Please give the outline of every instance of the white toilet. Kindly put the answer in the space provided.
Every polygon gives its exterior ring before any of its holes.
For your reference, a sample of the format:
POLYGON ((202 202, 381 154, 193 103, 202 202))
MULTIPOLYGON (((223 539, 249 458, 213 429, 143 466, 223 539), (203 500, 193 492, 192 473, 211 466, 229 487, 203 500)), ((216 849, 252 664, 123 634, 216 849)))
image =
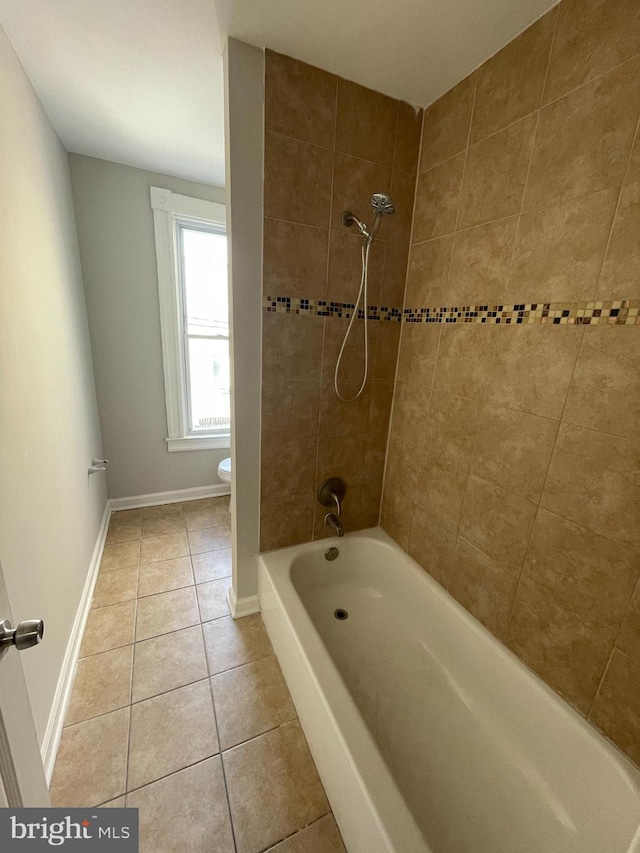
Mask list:
POLYGON ((229 457, 222 460, 219 464, 217 471, 218 476, 222 481, 231 484, 231 458, 229 457))

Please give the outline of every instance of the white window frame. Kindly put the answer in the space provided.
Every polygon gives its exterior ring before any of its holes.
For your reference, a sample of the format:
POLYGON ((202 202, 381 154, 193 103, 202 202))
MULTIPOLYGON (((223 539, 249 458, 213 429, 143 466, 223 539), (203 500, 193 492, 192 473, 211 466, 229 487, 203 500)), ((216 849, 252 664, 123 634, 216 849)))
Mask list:
POLYGON ((188 378, 184 344, 184 329, 185 315, 182 290, 179 272, 178 231, 179 224, 192 224, 196 226, 216 225, 226 230, 226 206, 222 204, 180 195, 162 188, 150 187, 150 193, 154 219, 165 392, 167 416, 167 447, 170 452, 225 448, 230 447, 230 429, 189 434, 188 378))

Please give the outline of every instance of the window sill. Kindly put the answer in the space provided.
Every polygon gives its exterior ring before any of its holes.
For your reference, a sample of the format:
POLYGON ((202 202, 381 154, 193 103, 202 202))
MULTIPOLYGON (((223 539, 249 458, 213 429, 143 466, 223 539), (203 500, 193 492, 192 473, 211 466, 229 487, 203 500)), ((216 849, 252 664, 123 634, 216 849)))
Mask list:
POLYGON ((222 434, 213 436, 190 436, 178 438, 166 438, 168 452, 177 452, 198 450, 221 449, 226 449, 230 448, 230 434, 222 434))

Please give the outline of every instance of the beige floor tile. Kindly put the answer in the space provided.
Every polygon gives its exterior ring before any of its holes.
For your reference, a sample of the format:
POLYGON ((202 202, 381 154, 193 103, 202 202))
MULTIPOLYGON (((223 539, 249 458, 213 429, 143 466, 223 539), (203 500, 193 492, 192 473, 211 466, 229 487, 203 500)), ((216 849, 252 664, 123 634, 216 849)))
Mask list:
POLYGON ((186 533, 175 534, 153 537, 141 541, 141 557, 140 562, 144 564, 152 562, 164 561, 189 555, 189 545, 186 533))
POLYGON ((212 675, 252 661, 273 653, 272 647, 260 614, 255 614, 235 620, 230 617, 221 618, 203 625, 205 645, 210 671, 212 675))
POLYGON ((199 530, 190 531, 188 535, 189 539, 190 553, 195 554, 231 547, 231 533, 230 528, 227 524, 214 527, 206 528, 199 530))
POLYGON ((228 509, 229 503, 229 496, 223 496, 219 497, 213 497, 190 501, 183 503, 183 511, 186 513, 195 512, 204 509, 216 509, 221 510, 225 508, 228 509))
POLYGON ((206 678, 208 673, 201 628, 197 626, 170 633, 135 644, 135 659, 133 680, 132 701, 137 702, 168 691, 206 678))
POLYGON ((140 575, 138 593, 139 598, 167 591, 193 585, 194 581, 190 557, 181 557, 173 560, 162 561, 144 564, 140 566, 140 575))
POLYGON ((328 814, 304 829, 270 849, 269 853, 346 853, 341 836, 332 814, 328 814))
POLYGON ((232 555, 230 547, 191 556, 191 560, 196 583, 201 584, 206 582, 232 576, 232 555))
POLYGON ((179 502, 153 506, 145 507, 140 510, 143 519, 155 518, 178 513, 182 513, 183 509, 183 504, 179 502))
POLYGON ((136 626, 136 642, 175 631, 198 624, 200 620, 194 587, 188 587, 183 589, 175 590, 143 598, 138 601, 138 608, 136 626))
POLYGON ((125 788, 130 709, 127 707, 64 729, 50 788, 51 799, 53 807, 83 807, 96 805, 112 800, 125 792, 125 788))
POLYGON ((238 853, 257 853, 280 841, 329 812, 329 807, 300 726, 294 721, 226 752, 223 757, 238 853))
POLYGON ((141 702, 131 707, 131 729, 128 770, 128 791, 133 790, 211 756, 219 751, 209 681, 202 681, 141 702))
POLYGON ((96 584, 92 604, 92 609, 107 606, 137 598, 138 576, 138 566, 132 566, 127 568, 99 573, 96 584))
POLYGON ((81 659, 78 663, 71 699, 65 722, 67 726, 110 712, 128 705, 131 700, 131 683, 133 652, 133 646, 126 646, 81 659))
POLYGON ((229 611, 227 603, 227 595, 230 584, 227 578, 210 582, 196 586, 199 607, 202 623, 229 615, 229 611))
POLYGON ((221 749, 227 749, 296 718, 296 713, 285 681, 275 656, 269 656, 215 676, 212 680, 215 706, 219 729, 221 749))
POLYGON ((124 795, 108 802, 104 803, 99 807, 103 808, 124 808, 126 804, 126 799, 124 795))
POLYGON ((127 796, 127 807, 139 809, 140 841, 140 853, 222 853, 235 853, 220 757, 214 757, 151 784, 127 796))
POLYGON ((192 511, 185 509, 184 516, 188 532, 200 529, 218 526, 231 523, 227 504, 227 507, 203 508, 192 511))
POLYGON ((134 633, 136 609, 136 602, 134 600, 92 610, 89 615, 79 656, 82 658, 115 648, 131 644, 134 640, 134 633))
POLYGON ((141 516, 130 518, 129 517, 119 518, 117 513, 111 517, 107 534, 106 541, 107 545, 141 539, 141 516))
POLYGON ((144 539, 181 533, 184 533, 186 529, 184 517, 182 513, 174 513, 143 519, 141 536, 144 539))
POLYGON ((132 541, 118 544, 106 545, 103 552, 100 567, 100 571, 107 571, 126 568, 132 566, 137 566, 140 561, 140 541, 132 541))

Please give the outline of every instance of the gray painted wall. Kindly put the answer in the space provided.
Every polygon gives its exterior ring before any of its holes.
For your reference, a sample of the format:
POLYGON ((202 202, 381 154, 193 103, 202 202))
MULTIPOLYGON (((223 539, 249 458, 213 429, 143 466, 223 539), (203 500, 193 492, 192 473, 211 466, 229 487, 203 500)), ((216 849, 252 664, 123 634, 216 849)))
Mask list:
POLYGON ((105 475, 87 476, 90 459, 102 453, 89 335, 67 156, 4 32, 0 26, 0 226, 2 237, 0 268, 0 558, 14 619, 43 618, 46 624, 45 643, 21 656, 38 736, 42 744, 69 638, 92 556, 106 502, 105 475))
POLYGON ((216 473, 219 461, 230 454, 228 449, 168 453, 166 445, 167 432, 153 218, 149 195, 149 186, 158 186, 181 194, 218 202, 225 202, 224 190, 72 153, 69 157, 87 302, 99 408, 105 455, 109 459, 108 486, 111 499, 220 483, 216 473))

